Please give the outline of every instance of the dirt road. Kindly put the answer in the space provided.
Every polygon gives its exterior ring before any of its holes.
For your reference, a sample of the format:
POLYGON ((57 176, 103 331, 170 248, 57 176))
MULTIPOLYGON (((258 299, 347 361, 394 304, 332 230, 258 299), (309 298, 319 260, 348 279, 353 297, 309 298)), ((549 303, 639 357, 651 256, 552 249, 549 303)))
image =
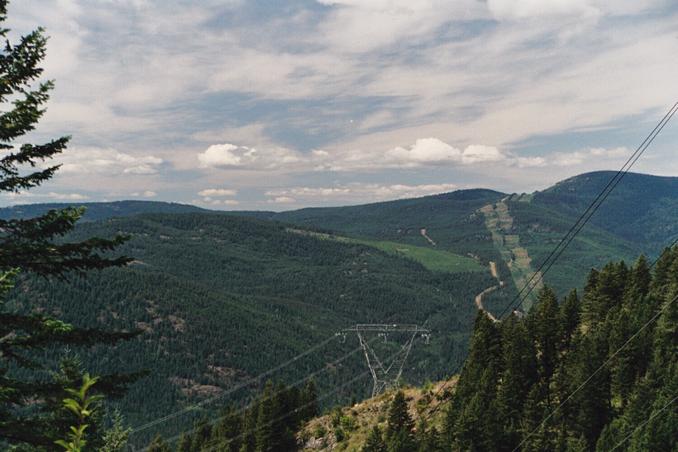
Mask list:
POLYGON ((422 228, 420 229, 420 233, 433 247, 437 246, 436 242, 430 238, 427 234, 427 230, 426 228, 422 228))
POLYGON ((497 322, 498 320, 494 315, 484 308, 483 301, 483 297, 490 293, 503 287, 505 282, 499 280, 496 263, 491 260, 489 264, 492 276, 497 280, 498 284, 487 288, 478 294, 475 298, 475 303, 478 309, 484 311, 492 321, 497 322))

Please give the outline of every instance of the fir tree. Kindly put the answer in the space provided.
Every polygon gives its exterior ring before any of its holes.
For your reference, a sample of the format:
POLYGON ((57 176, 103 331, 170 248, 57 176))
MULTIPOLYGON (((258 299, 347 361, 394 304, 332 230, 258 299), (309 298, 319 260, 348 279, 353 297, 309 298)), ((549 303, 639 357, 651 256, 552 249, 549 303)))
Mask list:
POLYGON ((498 396, 499 415, 504 426, 505 440, 503 441, 507 449, 513 449, 519 443, 519 420, 523 410, 523 405, 531 388, 537 381, 537 366, 535 349, 523 322, 514 316, 511 316, 501 323, 505 366, 502 373, 498 396))
MULTIPOLYGON (((39 350, 56 350, 59 345, 84 346, 96 344, 109 344, 132 337, 133 333, 112 333, 74 327, 47 315, 25 315, 8 309, 0 298, 0 404, 0 439, 16 444, 29 444, 35 447, 52 447, 55 439, 63 437, 63 416, 55 406, 47 401, 64 398, 64 387, 56 382, 47 382, 37 377, 45 365, 34 358, 39 350), (8 369, 22 368, 21 379, 8 369)), ((42 74, 41 62, 46 53, 46 37, 40 28, 20 38, 16 44, 8 40, 9 31, 6 26, 8 0, 0 0, 0 37, 5 41, 0 53, 0 103, 4 105, 0 118, 0 192, 17 193, 35 188, 53 177, 60 165, 38 169, 42 164, 65 150, 70 137, 62 137, 40 144, 25 143, 25 135, 34 130, 43 113, 54 83, 50 81, 37 82, 42 74)), ((111 239, 90 238, 76 243, 63 239, 73 228, 83 213, 82 209, 69 208, 51 211, 37 218, 16 220, 0 220, 0 278, 5 289, 18 272, 38 274, 47 277, 66 278, 70 273, 82 274, 88 270, 125 265, 130 261, 126 258, 111 258, 107 253, 125 241, 124 236, 111 239)), ((120 393, 131 379, 103 376, 97 384, 97 389, 109 394, 120 393)))
POLYGON ((157 435, 150 444, 146 450, 149 452, 171 452, 171 449, 166 443, 160 435, 157 435))
POLYGON ((111 427, 107 429, 103 436, 103 445, 101 448, 101 452, 122 452, 126 448, 131 430, 130 428, 125 427, 124 419, 121 413, 116 410, 113 415, 113 423, 111 427))
MULTIPOLYGON (((559 334, 560 316, 556 295, 550 288, 544 287, 540 292, 536 303, 532 309, 528 317, 528 328, 533 338, 538 358, 537 363, 540 378, 543 380, 549 380, 553 374, 557 365, 558 351, 560 340, 559 334)), ((547 398, 550 397, 547 392, 547 398)))
POLYGON ((236 452, 240 449, 240 438, 242 423, 241 417, 238 414, 231 406, 221 416, 219 422, 212 432, 212 442, 219 444, 227 451, 236 452))
POLYGON ((193 452, 193 441, 191 435, 184 433, 182 433, 179 438, 176 449, 177 452, 193 452))
POLYGON ((316 382, 311 378, 305 385, 301 395, 300 405, 301 415, 301 420, 304 421, 317 417, 320 411, 317 398, 318 396, 316 382))
POLYGON ((409 413, 408 408, 407 401, 403 392, 399 390, 395 395, 393 400, 390 406, 387 420, 386 439, 387 448, 389 452, 406 452, 415 450, 414 423, 409 413))
POLYGON ((572 338, 576 332, 580 322, 580 301, 576 290, 572 290, 563 301, 560 306, 560 333, 562 337, 561 343, 559 345, 559 349, 563 351, 568 349, 571 343, 572 338))
POLYGON ((387 448, 383 438, 383 435, 381 429, 375 425, 371 430, 362 449, 362 452, 387 452, 387 448))

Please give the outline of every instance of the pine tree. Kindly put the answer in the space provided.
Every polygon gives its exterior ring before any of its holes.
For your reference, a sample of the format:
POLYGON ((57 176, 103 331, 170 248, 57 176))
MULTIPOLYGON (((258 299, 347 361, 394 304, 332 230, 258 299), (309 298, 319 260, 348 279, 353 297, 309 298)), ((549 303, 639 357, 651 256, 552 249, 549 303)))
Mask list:
POLYGON ((146 450, 149 452, 171 452, 171 448, 168 446, 160 435, 157 435, 150 444, 146 450))
POLYGON ((269 381, 266 385, 262 396, 259 403, 256 423, 255 444, 255 448, 256 452, 262 452, 275 451, 274 425, 276 410, 274 398, 274 390, 273 383, 269 381))
POLYGON ((476 320, 468 357, 465 362, 445 419, 444 432, 447 439, 463 450, 475 447, 486 447, 493 441, 497 441, 501 438, 491 438, 491 432, 500 427, 493 416, 497 416, 498 409, 496 398, 503 364, 502 353, 501 335, 496 325, 483 311, 479 311, 476 320))
MULTIPOLYGON (((34 358, 39 350, 55 350, 60 346, 87 346, 95 344, 110 344, 133 337, 135 333, 112 333, 75 327, 52 317, 40 314, 26 315, 9 310, 0 297, 0 425, 0 438, 12 444, 52 447, 55 439, 63 437, 63 414, 53 405, 41 402, 63 398, 65 387, 55 382, 46 382, 37 376, 45 370, 43 363, 34 358), (9 368, 21 368, 21 379, 9 368)), ((52 165, 40 170, 41 164, 65 150, 70 137, 61 137, 42 144, 26 144, 25 135, 34 130, 43 114, 53 86, 51 81, 37 82, 43 73, 40 64, 46 53, 46 37, 40 28, 22 37, 13 45, 8 39, 9 31, 6 26, 8 0, 0 0, 0 37, 5 41, 0 53, 0 104, 4 104, 0 119, 0 192, 19 193, 39 186, 53 177, 60 166, 52 165)), ((126 265, 130 259, 109 257, 107 253, 125 241, 123 236, 111 240, 94 238, 72 243, 63 237, 71 231, 83 213, 82 209, 69 208, 49 212, 37 218, 0 220, 0 279, 6 290, 18 273, 64 278, 71 274, 84 274, 87 270, 126 265)), ((96 387, 105 393, 120 394, 132 379, 103 376, 96 387)))
POLYGON ((182 433, 179 438, 176 449, 177 452, 192 452, 193 449, 192 444, 192 438, 190 434, 182 433))
POLYGON ((375 425, 370 432, 362 449, 362 452, 387 452, 387 448, 383 438, 383 435, 381 429, 375 425))
POLYGON ((311 419, 317 416, 320 412, 317 398, 318 396, 316 382, 312 379, 306 383, 302 392, 300 402, 301 418, 302 422, 311 419))
POLYGON ((499 417, 503 422, 506 448, 511 450, 519 444, 519 420, 523 410, 523 405, 531 388, 537 381, 537 373, 536 352, 523 322, 514 316, 510 316, 501 324, 504 360, 505 362, 498 394, 499 417))
POLYGON ((207 420, 203 419, 196 423, 193 429, 193 433, 191 436, 191 450, 198 451, 208 444, 212 435, 212 426, 207 420))
POLYGON ((408 408, 407 401, 403 392, 399 390, 395 395, 393 400, 390 406, 387 420, 386 439, 387 448, 389 452, 407 452, 415 450, 414 423, 409 413, 408 408))
POLYGON ((122 452, 127 446, 128 440, 131 430, 130 428, 126 428, 122 414, 116 410, 113 415, 113 425, 108 429, 106 431, 103 436, 103 445, 101 448, 101 452, 122 452))
POLYGON ((231 406, 220 417, 220 421, 219 422, 212 432, 212 438, 211 443, 220 444, 225 451, 236 452, 240 449, 240 437, 242 425, 241 417, 238 414, 231 406))
POLYGON ((587 384, 578 391, 568 403, 572 404, 575 409, 576 421, 576 432, 584 437, 591 448, 594 447, 601 432, 610 419, 611 413, 611 395, 609 370, 604 367, 593 375, 596 371, 605 361, 607 357, 607 347, 604 331, 595 330, 582 337, 576 345, 576 350, 574 363, 572 387, 577 387, 588 380, 587 384))
MULTIPOLYGON (((540 292, 536 303, 531 310, 527 320, 529 331, 533 338, 538 358, 537 362, 540 379, 548 381, 551 378, 557 365, 558 351, 558 347, 560 342, 560 334, 559 330, 560 320, 560 316, 558 304, 556 296, 552 289, 545 286, 540 292)), ((551 397, 547 394, 547 400, 551 397)))
POLYGON ((443 445, 442 439, 438 429, 434 426, 429 429, 427 429, 425 425, 421 425, 418 429, 417 443, 418 443, 418 452, 441 452, 445 449, 443 445))
POLYGON ((562 339, 559 345, 559 349, 563 351, 567 350, 571 343, 572 338, 576 332, 580 322, 580 313, 581 307, 579 298, 576 290, 572 290, 564 299, 560 306, 560 332, 562 339))

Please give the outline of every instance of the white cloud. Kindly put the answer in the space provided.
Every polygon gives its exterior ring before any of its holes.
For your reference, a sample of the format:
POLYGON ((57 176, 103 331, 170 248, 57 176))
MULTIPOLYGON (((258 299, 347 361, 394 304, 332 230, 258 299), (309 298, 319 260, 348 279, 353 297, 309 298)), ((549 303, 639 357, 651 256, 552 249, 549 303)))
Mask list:
POLYGON ((366 1, 356 0, 319 0, 320 3, 334 7, 324 22, 322 28, 327 44, 337 51, 344 53, 370 52, 402 41, 412 43, 435 32, 437 28, 448 22, 483 17, 487 15, 484 4, 474 0, 370 0, 366 1))
POLYGON ((255 169, 263 170, 268 169, 274 169, 291 165, 302 161, 301 155, 297 152, 282 148, 268 148, 261 150, 244 146, 239 146, 228 143, 223 144, 210 145, 204 152, 199 153, 197 157, 201 167, 206 168, 232 168, 255 169))
POLYGON ((529 168, 542 167, 547 165, 547 161, 546 158, 539 156, 533 157, 516 157, 514 161, 517 166, 521 168, 529 168))
POLYGON ((349 183, 350 184, 321 187, 308 187, 302 186, 271 190, 264 194, 269 198, 269 203, 301 203, 308 205, 367 202, 417 197, 452 191, 459 188, 458 184, 449 183, 412 185, 406 184, 349 183))
POLYGON ((77 193, 45 192, 47 193, 23 192, 17 193, 3 193, 2 196, 9 200, 18 202, 25 201, 37 202, 52 201, 80 201, 89 199, 89 197, 85 195, 77 193))
POLYGON ((149 175, 158 173, 160 166, 164 163, 163 159, 150 155, 137 156, 111 149, 84 147, 74 147, 68 149, 54 160, 58 163, 61 163, 60 174, 99 174, 112 176, 121 174, 142 175, 149 175))
POLYGON ((573 16, 596 17, 602 12, 592 4, 594 3, 590 0, 487 0, 487 6, 492 15, 499 20, 522 19, 526 18, 562 16, 573 16))
POLYGON ((554 153, 546 158, 552 165, 565 167, 570 166, 577 166, 588 162, 595 161, 608 163, 611 160, 617 160, 623 157, 628 157, 632 154, 627 148, 622 147, 618 148, 607 149, 603 148, 593 148, 569 152, 554 153))
POLYGON ((210 189, 205 189, 199 192, 198 191, 198 195, 202 197, 231 197, 237 195, 237 190, 229 189, 216 189, 212 188, 210 189))
POLYGON ((147 191, 139 192, 135 192, 131 193, 131 196, 136 197, 152 198, 157 196, 157 192, 149 190, 145 190, 147 191))
POLYGON ((238 200, 230 199, 214 199, 210 197, 204 197, 200 199, 194 199, 190 202, 193 204, 213 207, 226 206, 236 206, 241 204, 238 200))
POLYGON ((508 157, 495 147, 482 145, 470 145, 464 149, 461 157, 464 164, 471 164, 487 162, 496 162, 504 160, 508 157))
POLYGON ((432 165, 471 165, 504 160, 508 157, 495 147, 483 145, 470 145, 462 150, 454 147, 436 138, 424 138, 416 140, 414 144, 406 148, 397 147, 383 151, 339 150, 330 152, 326 150, 313 150, 307 154, 283 148, 263 148, 259 149, 229 144, 212 145, 205 151, 197 155, 201 168, 219 168, 267 170, 295 172, 300 171, 372 171, 387 168, 411 168, 432 165))
POLYGON ((436 138, 424 138, 418 140, 408 149, 397 147, 386 152, 386 157, 395 162, 400 162, 406 165, 414 164, 449 161, 459 160, 461 156, 461 151, 436 138))
POLYGON ((291 204, 296 203, 296 199, 288 196, 277 196, 272 199, 267 200, 269 203, 280 204, 291 204))

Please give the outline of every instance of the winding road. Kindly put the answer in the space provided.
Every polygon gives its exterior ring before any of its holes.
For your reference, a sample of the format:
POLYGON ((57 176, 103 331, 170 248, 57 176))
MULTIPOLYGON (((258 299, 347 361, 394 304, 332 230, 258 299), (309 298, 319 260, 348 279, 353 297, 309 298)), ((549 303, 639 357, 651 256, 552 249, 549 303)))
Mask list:
POLYGON ((475 303, 478 309, 484 311, 493 322, 497 322, 498 320, 494 315, 484 308, 483 301, 482 301, 484 296, 504 286, 504 282, 499 279, 497 269, 496 263, 490 260, 490 270, 493 277, 497 280, 498 284, 492 286, 485 289, 481 292, 475 297, 475 303))

